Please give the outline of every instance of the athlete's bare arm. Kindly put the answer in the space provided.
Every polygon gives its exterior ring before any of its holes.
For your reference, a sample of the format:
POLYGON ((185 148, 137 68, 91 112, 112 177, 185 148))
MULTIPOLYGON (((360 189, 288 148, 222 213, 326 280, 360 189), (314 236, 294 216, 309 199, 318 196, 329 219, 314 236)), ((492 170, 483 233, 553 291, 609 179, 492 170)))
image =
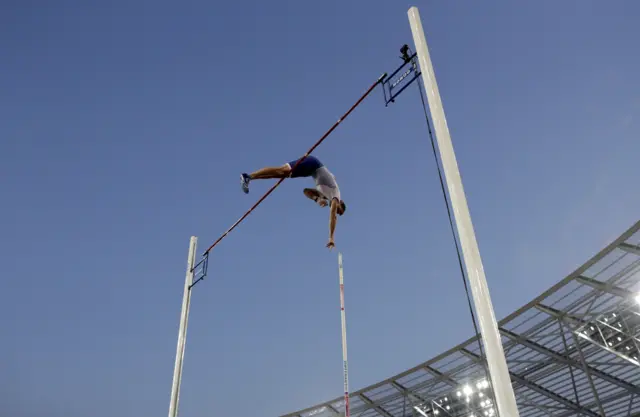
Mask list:
POLYGON ((339 202, 338 198, 333 198, 331 202, 330 214, 329 229, 330 234, 329 238, 329 242, 326 244, 327 248, 331 249, 335 246, 334 239, 334 234, 337 221, 337 214, 339 202))

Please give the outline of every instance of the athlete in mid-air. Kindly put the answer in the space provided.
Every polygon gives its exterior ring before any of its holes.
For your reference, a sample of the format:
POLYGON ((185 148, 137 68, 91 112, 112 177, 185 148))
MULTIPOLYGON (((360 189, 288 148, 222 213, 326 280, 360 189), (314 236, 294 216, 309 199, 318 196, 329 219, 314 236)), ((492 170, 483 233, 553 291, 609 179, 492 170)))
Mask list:
POLYGON ((245 193, 249 193, 249 184, 251 180, 265 179, 311 177, 314 179, 316 185, 315 189, 305 188, 303 191, 305 196, 314 201, 320 206, 324 207, 330 204, 329 240, 326 247, 330 249, 335 246, 334 237, 334 233, 338 215, 342 216, 346 210, 346 206, 340 195, 340 191, 334 175, 328 169, 320 160, 313 156, 308 156, 287 163, 278 167, 266 167, 258 170, 250 174, 245 173, 241 174, 241 184, 242 188, 245 193))

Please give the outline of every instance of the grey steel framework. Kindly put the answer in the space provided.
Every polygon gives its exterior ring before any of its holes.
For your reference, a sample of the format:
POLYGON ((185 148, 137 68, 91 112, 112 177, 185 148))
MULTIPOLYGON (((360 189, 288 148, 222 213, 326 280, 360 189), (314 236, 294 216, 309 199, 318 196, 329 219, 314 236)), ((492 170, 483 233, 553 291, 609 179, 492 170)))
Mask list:
MULTIPOLYGON (((617 239, 574 272, 532 301, 498 323, 520 414, 524 417, 617 416, 624 417, 640 415, 640 220, 617 239)), ((495 416, 489 379, 479 352, 477 338, 474 337, 438 356, 400 374, 351 394, 351 415, 355 417, 490 417, 495 416)), ((344 403, 342 397, 281 417, 331 417, 343 414, 344 403)))

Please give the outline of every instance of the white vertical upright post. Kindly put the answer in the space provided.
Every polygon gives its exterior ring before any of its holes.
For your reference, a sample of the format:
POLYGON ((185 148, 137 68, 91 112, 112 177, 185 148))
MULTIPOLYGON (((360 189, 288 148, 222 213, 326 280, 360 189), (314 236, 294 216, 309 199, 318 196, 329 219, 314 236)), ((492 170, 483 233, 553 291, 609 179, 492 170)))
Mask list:
POLYGON ((497 323, 492 305, 481 258, 455 155, 440 96, 419 12, 417 7, 411 7, 408 12, 410 25, 421 70, 442 162, 444 172, 453 210, 467 273, 471 287, 476 311, 478 316, 482 338, 485 348, 492 384, 496 399, 499 417, 518 417, 519 414, 497 323))
POLYGON ((191 236, 187 264, 186 276, 185 280, 183 297, 176 354, 169 410, 168 417, 177 417, 178 413, 178 407, 180 390, 184 355, 189 314, 191 292, 190 287, 193 281, 193 268, 195 264, 195 258, 197 242, 197 237, 191 236))
POLYGON ((346 327, 345 299, 344 294, 343 264, 342 263, 342 254, 338 252, 340 297, 341 320, 342 334, 342 345, 343 367, 344 394, 345 410, 345 417, 350 417, 349 391, 348 384, 348 369, 347 350, 346 327))

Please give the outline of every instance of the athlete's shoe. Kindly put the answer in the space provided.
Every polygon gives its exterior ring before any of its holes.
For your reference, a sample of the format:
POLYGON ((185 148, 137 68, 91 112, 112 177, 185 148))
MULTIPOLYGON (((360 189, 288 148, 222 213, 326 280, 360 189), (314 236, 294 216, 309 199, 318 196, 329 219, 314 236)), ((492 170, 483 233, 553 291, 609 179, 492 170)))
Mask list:
POLYGON ((245 173, 244 173, 242 174, 241 175, 241 186, 244 193, 247 194, 249 193, 249 185, 250 179, 251 179, 249 175, 245 173))

